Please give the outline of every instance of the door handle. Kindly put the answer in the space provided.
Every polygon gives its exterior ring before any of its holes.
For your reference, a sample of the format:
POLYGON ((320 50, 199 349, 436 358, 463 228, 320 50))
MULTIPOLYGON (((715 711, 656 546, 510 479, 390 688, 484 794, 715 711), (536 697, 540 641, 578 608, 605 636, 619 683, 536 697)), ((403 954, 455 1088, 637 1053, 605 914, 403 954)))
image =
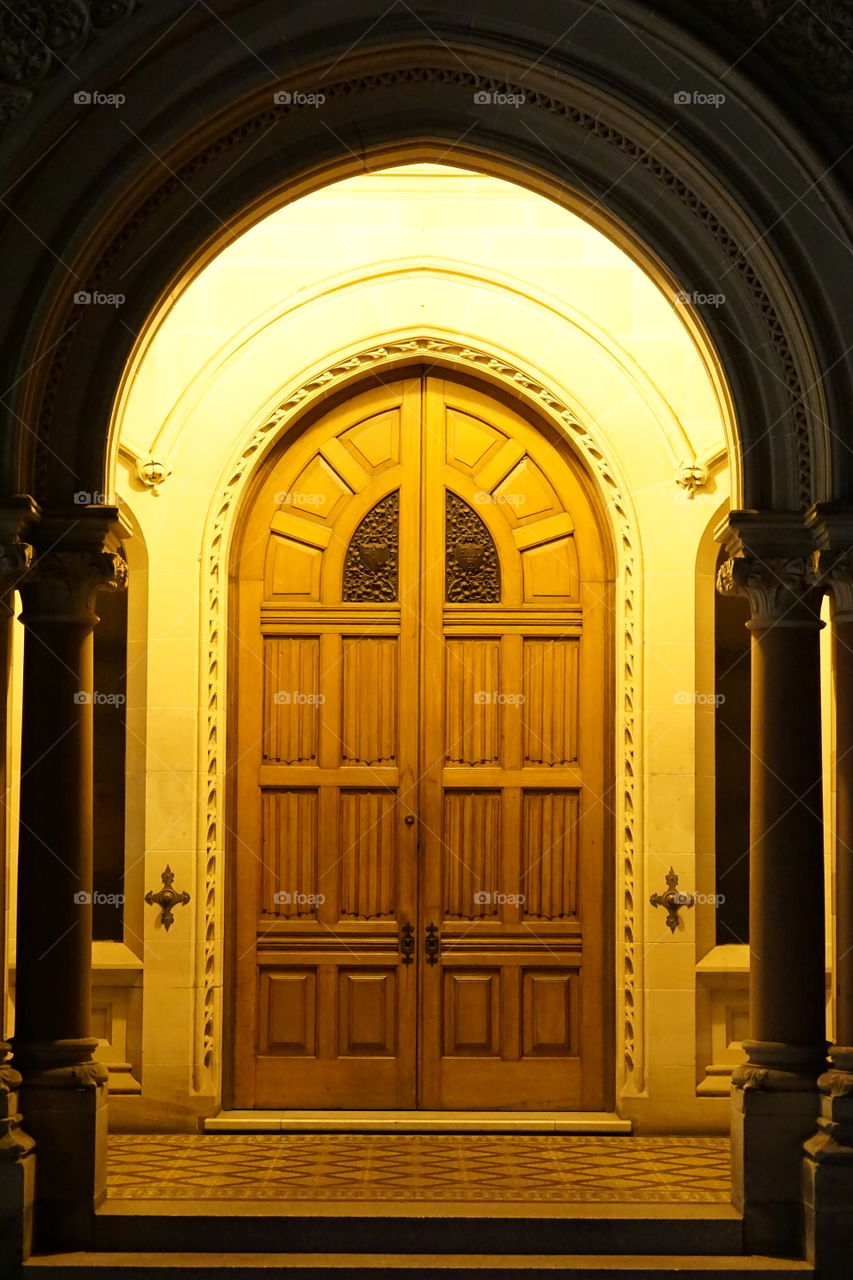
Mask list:
POLYGON ((429 924, 426 929, 426 935, 424 945, 427 963, 434 966, 437 963, 441 948, 441 938, 436 924, 429 924))
POLYGON ((404 924, 401 929, 399 941, 399 947, 402 963, 407 965, 413 963, 416 942, 414 934, 414 927, 410 924, 404 924))

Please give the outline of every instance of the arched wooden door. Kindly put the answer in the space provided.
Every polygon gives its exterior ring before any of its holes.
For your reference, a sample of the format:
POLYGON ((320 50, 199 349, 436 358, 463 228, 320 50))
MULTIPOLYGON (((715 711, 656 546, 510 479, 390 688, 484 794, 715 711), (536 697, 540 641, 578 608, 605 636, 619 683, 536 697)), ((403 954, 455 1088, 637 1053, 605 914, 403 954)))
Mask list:
POLYGON ((236 726, 232 744, 235 965, 233 1105, 259 1108, 596 1109, 606 1098, 605 890, 608 880, 609 627, 610 591, 598 521, 580 469, 536 427, 502 402, 461 380, 412 375, 362 391, 328 412, 267 464, 242 527, 232 569, 236 726))

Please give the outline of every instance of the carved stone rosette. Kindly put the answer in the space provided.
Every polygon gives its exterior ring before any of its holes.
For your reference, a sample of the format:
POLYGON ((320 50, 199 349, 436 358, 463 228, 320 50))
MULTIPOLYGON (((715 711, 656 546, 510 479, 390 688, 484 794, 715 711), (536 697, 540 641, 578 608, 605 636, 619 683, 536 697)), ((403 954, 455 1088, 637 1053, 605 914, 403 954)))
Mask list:
POLYGON ((750 628, 819 626, 822 589, 813 582, 809 560, 802 558, 759 558, 755 556, 745 555, 731 557, 720 566, 717 579, 717 588, 722 595, 741 595, 748 599, 751 612, 750 628))

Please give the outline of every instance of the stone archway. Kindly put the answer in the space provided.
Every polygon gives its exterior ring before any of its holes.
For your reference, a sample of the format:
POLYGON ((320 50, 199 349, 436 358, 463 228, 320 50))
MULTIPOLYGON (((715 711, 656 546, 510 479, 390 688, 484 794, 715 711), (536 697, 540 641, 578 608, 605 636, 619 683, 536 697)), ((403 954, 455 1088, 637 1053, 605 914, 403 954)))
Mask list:
MULTIPOLYGON (((108 76, 127 68, 132 110, 128 130, 110 129, 98 104, 79 127, 45 98, 38 106, 39 161, 30 165, 26 144, 13 157, 23 218, 6 240, 11 299, 3 344, 10 419, 26 426, 4 436, 5 488, 31 491, 49 514, 34 534, 41 586, 28 585, 32 623, 58 628, 56 646, 79 684, 86 685, 85 639, 62 634, 71 602, 78 627, 92 626, 94 588, 122 571, 102 550, 112 511, 63 513, 74 491, 102 491, 111 407, 136 332, 193 267, 267 206, 340 176, 399 158, 438 158, 450 148, 470 166, 509 174, 545 194, 598 212, 673 286, 704 297, 728 283, 725 315, 707 314, 703 322, 729 374, 744 459, 738 501, 772 517, 736 521, 731 544, 736 561, 725 584, 751 593, 762 628, 785 615, 793 596, 808 636, 814 631, 813 594, 804 563, 815 543, 832 555, 846 548, 847 526, 818 510, 806 530, 800 513, 815 502, 850 499, 850 459, 832 433, 850 401, 850 370, 842 363, 837 317, 845 313, 846 226, 831 179, 821 176, 818 155, 768 117, 747 84, 730 78, 724 112, 729 137, 694 115, 683 128, 650 66, 664 52, 675 83, 720 90, 721 63, 668 27, 644 36, 632 10, 606 16, 553 59, 555 16, 537 12, 537 37, 522 40, 509 5, 463 46, 451 5, 435 14, 428 38, 413 13, 350 54, 347 43, 362 13, 350 10, 350 27, 336 27, 333 6, 297 13, 283 54, 274 4, 242 4, 234 21, 252 40, 259 62, 217 47, 212 15, 163 43, 156 55, 134 68, 134 47, 114 44, 98 67, 108 76), (476 116, 477 94, 530 97, 532 128, 518 115, 476 116), (764 216, 771 180, 773 201, 794 200, 791 226, 780 236, 764 216), (293 93, 309 82, 322 87, 330 107, 323 120, 293 93), (286 55, 290 102, 271 103, 270 70, 278 83, 286 55), (124 296, 123 332, 94 296, 124 296), (752 160, 757 149, 771 157, 771 179, 756 179, 752 160), (85 200, 65 180, 70 173, 88 188, 85 200), (50 555, 56 537, 65 539, 60 559, 50 555), (127 132, 144 136, 139 150, 128 142, 127 132), (44 263, 45 243, 61 264, 44 263), (175 86, 164 104, 162 83, 175 86), (187 33, 197 42, 188 58, 187 33)), ((766 998, 764 1035, 782 1051, 769 1059, 758 1050, 744 1083, 800 1093, 799 1120, 786 1136, 786 1191, 771 1202, 773 1231, 784 1236, 803 1127, 814 1110, 817 940, 809 934, 808 1042, 799 1057, 777 1003, 766 998)), ((83 1120, 82 1200, 60 1186, 56 1223, 66 1239, 81 1241, 96 1179, 96 1102, 83 1120)), ((28 1100, 36 1124, 48 1069, 52 1086, 80 1078, 81 1062, 67 1057, 86 1037, 51 1027, 66 1056, 20 1058, 37 1086, 28 1100)), ((84 710, 68 745, 66 810, 78 816, 86 779, 84 710)), ((26 532, 33 514, 25 504, 10 509, 11 578, 27 567, 26 532)), ((41 669, 43 688, 27 698, 34 719, 48 693, 63 697, 69 686, 58 665, 41 669)), ((809 828, 810 860, 790 869, 807 890, 810 920, 817 920, 814 830, 809 828)), ((813 751, 804 770, 784 756, 775 759, 777 772, 799 791, 816 768, 813 751)), ((86 834, 83 823, 71 836, 72 858, 85 876, 86 834)), ((774 634, 774 684, 784 683, 797 663, 783 661, 774 634)), ((779 808, 766 803, 757 816, 762 829, 773 827, 779 808)), ((45 1168, 50 1161, 51 1128, 42 1124, 45 1168)), ((37 834, 41 820, 31 797, 27 806, 37 834)), ((32 759, 46 745, 34 736, 27 747, 32 759)), ((82 1071, 95 1096, 98 1074, 82 1071)), ((814 649, 808 643, 805 663, 814 672, 814 649)))

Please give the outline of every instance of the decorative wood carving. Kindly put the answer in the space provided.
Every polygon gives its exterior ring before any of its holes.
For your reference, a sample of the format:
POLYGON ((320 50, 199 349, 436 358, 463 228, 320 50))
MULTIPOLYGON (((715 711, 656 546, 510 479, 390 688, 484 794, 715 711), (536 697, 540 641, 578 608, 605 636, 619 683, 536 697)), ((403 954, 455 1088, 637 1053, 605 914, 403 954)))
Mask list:
POLYGON ((397 600, 398 586, 399 535, 399 493, 395 491, 378 502, 361 521, 354 534, 347 552, 345 561, 342 599, 346 602, 391 602, 397 600))
POLYGON ((495 603, 501 600, 500 566, 494 542, 482 518, 460 497, 448 490, 446 494, 446 598, 449 603, 495 603))

